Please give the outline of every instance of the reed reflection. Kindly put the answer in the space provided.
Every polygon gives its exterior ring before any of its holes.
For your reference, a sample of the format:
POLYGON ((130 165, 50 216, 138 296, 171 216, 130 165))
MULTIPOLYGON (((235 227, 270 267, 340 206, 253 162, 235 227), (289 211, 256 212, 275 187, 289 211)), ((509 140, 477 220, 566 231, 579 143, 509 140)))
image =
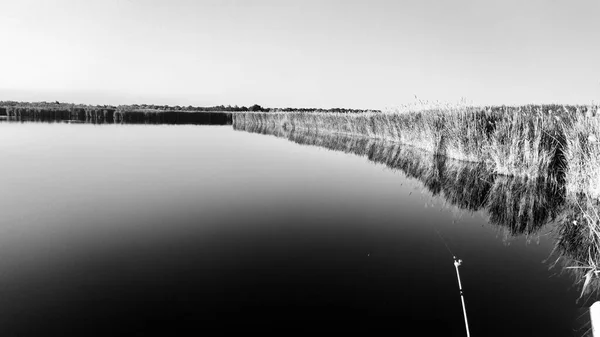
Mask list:
POLYGON ((3 120, 20 122, 73 123, 108 124, 182 124, 205 125, 232 125, 232 117, 231 113, 218 112, 195 112, 167 111, 158 110, 144 111, 126 111, 108 108, 104 109, 95 109, 75 108, 66 110, 54 109, 30 109, 14 107, 9 109, 4 108, 3 115, 3 120))
POLYGON ((393 170, 399 170, 409 177, 416 179, 434 196, 440 196, 449 204, 468 211, 484 211, 488 216, 489 223, 505 232, 508 237, 540 235, 543 229, 550 230, 554 235, 555 248, 551 255, 552 262, 549 267, 561 267, 560 271, 572 274, 576 283, 582 285, 582 297, 589 299, 600 290, 600 282, 598 276, 600 272, 600 234, 594 228, 600 224, 600 202, 584 195, 567 195, 564 186, 558 183, 554 177, 542 177, 535 179, 530 179, 498 175, 486 170, 483 165, 450 159, 408 146, 378 140, 304 130, 287 130, 281 127, 240 124, 234 123, 233 128, 237 130, 285 138, 298 144, 316 146, 366 157, 372 162, 384 165, 393 170))

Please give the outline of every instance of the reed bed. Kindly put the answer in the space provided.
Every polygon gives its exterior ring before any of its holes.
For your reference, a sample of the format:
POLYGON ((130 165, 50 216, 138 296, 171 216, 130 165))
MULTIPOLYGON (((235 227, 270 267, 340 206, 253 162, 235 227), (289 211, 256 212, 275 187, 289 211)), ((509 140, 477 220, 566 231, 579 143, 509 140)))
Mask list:
POLYGON ((583 194, 580 194, 569 198, 565 204, 558 222, 558 239, 555 248, 558 254, 555 264, 561 263, 563 269, 568 270, 574 275, 577 283, 581 283, 582 290, 580 297, 594 293, 600 293, 600 201, 595 198, 591 198, 583 194))
POLYGON ((600 197, 600 117, 591 118, 579 115, 572 119, 568 119, 562 122, 562 126, 566 143, 564 154, 564 159, 567 164, 567 173, 565 177, 565 185, 568 192, 572 194, 583 192, 590 197, 596 198, 600 197))
POLYGON ((600 153, 598 143, 600 136, 600 121, 596 115, 597 107, 547 105, 543 106, 528 105, 516 107, 445 107, 412 112, 391 111, 380 113, 375 112, 356 114, 334 113, 243 113, 232 116, 234 125, 253 125, 269 127, 280 127, 285 130, 299 130, 360 136, 406 144, 433 154, 459 160, 480 163, 495 174, 535 179, 566 180, 569 192, 584 190, 591 195, 600 197, 600 153))

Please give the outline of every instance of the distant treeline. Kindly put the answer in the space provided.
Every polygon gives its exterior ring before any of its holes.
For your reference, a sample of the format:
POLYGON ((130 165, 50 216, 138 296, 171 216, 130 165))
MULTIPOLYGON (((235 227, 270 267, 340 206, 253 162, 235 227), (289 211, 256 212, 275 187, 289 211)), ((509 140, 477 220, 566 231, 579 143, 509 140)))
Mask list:
POLYGON ((144 104, 118 105, 91 105, 57 102, 28 102, 6 101, 0 101, 0 114, 6 114, 7 109, 14 108, 53 110, 61 110, 63 111, 77 109, 81 109, 86 111, 106 109, 116 111, 171 111, 194 112, 320 112, 343 113, 351 113, 380 112, 380 110, 337 108, 324 109, 318 108, 268 108, 255 104, 248 107, 244 106, 230 105, 224 106, 224 105, 204 107, 189 106, 181 106, 177 105, 173 106, 166 105, 144 104))

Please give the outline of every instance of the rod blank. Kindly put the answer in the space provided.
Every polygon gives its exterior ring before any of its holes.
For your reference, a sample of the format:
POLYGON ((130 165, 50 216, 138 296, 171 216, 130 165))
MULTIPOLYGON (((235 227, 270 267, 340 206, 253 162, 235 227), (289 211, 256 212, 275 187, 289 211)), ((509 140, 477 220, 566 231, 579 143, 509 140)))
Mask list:
POLYGON ((470 333, 468 323, 466 309, 465 305, 464 296, 461 283, 459 271, 458 267, 462 264, 462 260, 458 259, 458 261, 455 256, 453 256, 454 260, 454 265, 456 269, 457 276, 460 293, 463 311, 467 336, 468 337, 470 337, 470 333))

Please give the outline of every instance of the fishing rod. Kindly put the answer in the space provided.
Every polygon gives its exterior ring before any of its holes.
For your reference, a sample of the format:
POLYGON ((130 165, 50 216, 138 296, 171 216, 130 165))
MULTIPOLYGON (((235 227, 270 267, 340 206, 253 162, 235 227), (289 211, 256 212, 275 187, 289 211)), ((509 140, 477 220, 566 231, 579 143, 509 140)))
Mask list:
POLYGON ((465 305, 464 296, 461 283, 459 271, 458 267, 462 264, 462 260, 458 259, 454 256, 453 257, 454 261, 454 265, 456 269, 457 276, 460 293, 464 317, 467 336, 468 337, 470 337, 470 333, 468 323, 466 309, 465 305))
POLYGON ((456 269, 457 276, 459 289, 460 293, 463 312, 464 318, 467 337, 470 337, 470 333, 468 323, 463 291, 458 267, 462 265, 462 261, 461 259, 457 259, 456 257, 452 252, 444 239, 439 232, 440 231, 436 231, 438 235, 445 245, 447 249, 453 257, 455 269, 456 269))

